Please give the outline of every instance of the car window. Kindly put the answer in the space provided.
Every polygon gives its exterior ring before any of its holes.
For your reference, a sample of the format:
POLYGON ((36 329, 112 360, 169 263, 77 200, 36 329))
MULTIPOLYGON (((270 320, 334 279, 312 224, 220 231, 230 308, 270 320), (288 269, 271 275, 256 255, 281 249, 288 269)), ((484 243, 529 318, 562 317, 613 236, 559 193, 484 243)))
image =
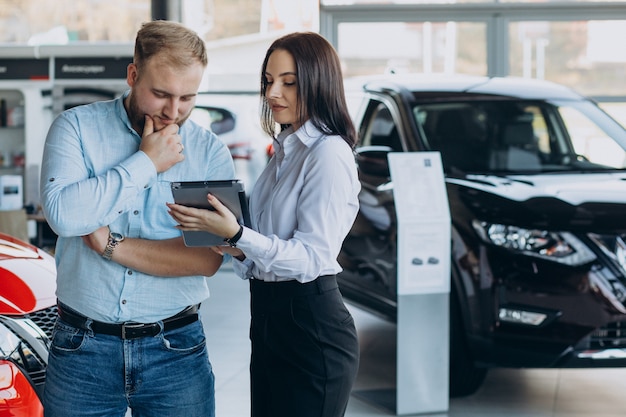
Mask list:
POLYGON ((214 133, 218 135, 234 130, 235 126, 235 116, 229 111, 221 108, 203 107, 195 107, 192 112, 191 119, 203 126, 209 126, 214 133))
POLYGON ((483 171, 488 169, 488 163, 487 154, 490 146, 488 142, 490 138, 489 131, 491 122, 485 109, 467 103, 448 103, 442 104, 419 106, 414 108, 414 113, 428 149, 440 151, 444 168, 457 169, 464 171, 483 171))
POLYGON ((414 105, 413 112, 424 147, 441 152, 444 169, 449 172, 457 171, 466 172, 498 173, 612 169, 624 167, 625 153, 621 146, 593 120, 577 109, 569 106, 558 106, 550 103, 506 100, 449 103, 431 103, 414 105))
POLYGON ((618 168, 622 168, 626 166, 626 154, 623 148, 596 124, 592 121, 583 113, 577 109, 569 107, 560 108, 560 114, 570 134, 571 140, 576 154, 583 159, 592 163, 618 168))
POLYGON ((385 105, 381 103, 377 105, 371 118, 371 123, 361 139, 361 146, 385 146, 389 147, 394 151, 399 152, 403 150, 402 143, 395 123, 389 108, 385 105))

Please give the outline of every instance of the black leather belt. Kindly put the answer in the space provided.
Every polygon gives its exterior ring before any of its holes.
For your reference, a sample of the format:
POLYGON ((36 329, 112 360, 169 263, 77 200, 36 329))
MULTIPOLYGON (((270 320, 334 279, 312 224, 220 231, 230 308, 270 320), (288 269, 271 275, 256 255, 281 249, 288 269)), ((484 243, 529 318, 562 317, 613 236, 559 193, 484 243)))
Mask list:
POLYGON ((173 316, 162 321, 163 324, 157 323, 145 323, 127 322, 119 324, 105 323, 90 319, 73 310, 59 302, 58 305, 58 312, 61 319, 72 326, 86 330, 91 330, 95 333, 98 333, 117 336, 123 339, 134 339, 144 337, 152 337, 158 335, 162 328, 164 331, 176 329, 192 323, 198 320, 198 305, 191 306, 173 316))

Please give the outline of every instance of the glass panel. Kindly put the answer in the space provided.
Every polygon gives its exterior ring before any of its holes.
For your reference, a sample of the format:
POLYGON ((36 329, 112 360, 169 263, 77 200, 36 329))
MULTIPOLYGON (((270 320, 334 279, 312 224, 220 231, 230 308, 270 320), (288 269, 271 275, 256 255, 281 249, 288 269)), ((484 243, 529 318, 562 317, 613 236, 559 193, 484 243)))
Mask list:
MULTIPOLYGON (((577 3, 600 2, 605 2, 605 0, 321 0, 320 3, 323 6, 350 5, 381 4, 451 4, 466 3, 554 3, 558 1, 560 3, 577 3)), ((607 0, 607 2, 621 2, 624 0, 607 0)))
POLYGON ((74 41, 95 41, 127 42, 134 41, 137 30, 143 22, 151 20, 151 2, 147 0, 125 0, 91 1, 61 0, 49 1, 0 0, 0 42, 24 44, 63 44, 74 41))
POLYGON ((582 156, 584 160, 588 161, 595 164, 619 168, 626 166, 626 154, 622 148, 604 131, 596 124, 588 118, 586 114, 574 108, 560 107, 560 113, 569 132, 572 144, 576 154, 582 156))
MULTIPOLYGON (((152 19, 151 0, 56 0, 52 1, 32 0, 0 0, 0 43, 25 44, 29 43, 48 44, 63 44, 74 41, 86 41, 133 42, 137 31, 142 23, 152 19)), ((304 30, 317 31, 319 27, 319 5, 317 0, 185 0, 180 2, 180 18, 183 23, 196 31, 208 41, 274 31, 293 31, 304 30)), ((175 1, 167 2, 174 15, 176 15, 175 1)))
POLYGON ((471 101, 453 103, 423 103, 415 105, 413 112, 421 137, 429 149, 441 152, 444 169, 449 172, 456 170, 479 173, 583 171, 590 170, 595 171, 626 167, 626 153, 620 144, 625 143, 626 133, 589 101, 568 101, 561 103, 514 101, 471 101))
POLYGON ((451 73, 461 73, 483 75, 487 74, 486 51, 486 24, 478 22, 367 22, 349 23, 345 22, 338 25, 338 51, 344 65, 344 76, 376 74, 388 72, 451 73))
POLYGON ((504 3, 525 3, 529 2, 536 3, 560 3, 565 5, 568 3, 590 3, 599 2, 616 3, 624 1, 622 0, 566 0, 496 0, 497 2, 504 3))
POLYGON ((626 35, 626 21, 579 21, 557 22, 537 21, 539 22, 515 22, 510 24, 510 46, 509 63, 511 75, 551 80, 569 86, 586 95, 593 96, 605 96, 626 95, 626 85, 623 81, 626 77, 626 48, 615 48, 615 39, 623 39, 626 35))
MULTIPOLYGON (((345 5, 354 5, 377 4, 447 4, 470 3, 491 3, 499 1, 497 0, 321 0, 320 3, 322 6, 345 5)), ((526 0, 530 2, 534 0, 526 0)))
POLYGON ((211 131, 217 135, 220 135, 234 130, 235 126, 235 116, 226 110, 215 108, 195 107, 190 115, 190 119, 201 125, 210 127, 211 131))
POLYGON ((610 103, 599 103, 599 106, 622 125, 626 127, 626 103, 614 102, 610 103))

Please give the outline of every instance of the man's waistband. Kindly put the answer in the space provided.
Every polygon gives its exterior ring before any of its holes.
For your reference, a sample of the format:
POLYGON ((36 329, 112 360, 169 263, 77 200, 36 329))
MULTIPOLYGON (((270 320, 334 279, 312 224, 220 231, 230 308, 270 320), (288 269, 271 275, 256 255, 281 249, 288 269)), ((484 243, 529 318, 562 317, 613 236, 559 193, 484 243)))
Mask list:
POLYGON ((176 329, 192 323, 198 320, 198 305, 188 307, 179 313, 162 321, 153 323, 144 323, 128 322, 117 324, 100 322, 84 316, 59 302, 58 303, 58 312, 61 319, 72 326, 86 330, 91 330, 95 333, 117 336, 123 339, 134 339, 144 337, 152 337, 158 335, 162 328, 164 331, 176 329))

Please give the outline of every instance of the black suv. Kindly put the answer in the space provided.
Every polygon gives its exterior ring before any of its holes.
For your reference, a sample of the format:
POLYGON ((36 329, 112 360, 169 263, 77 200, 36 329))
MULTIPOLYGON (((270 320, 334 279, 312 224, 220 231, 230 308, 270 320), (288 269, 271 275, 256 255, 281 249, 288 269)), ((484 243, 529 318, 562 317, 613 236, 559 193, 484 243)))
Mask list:
POLYGON ((481 385, 489 367, 565 368, 570 367, 626 367, 626 130, 591 101, 563 86, 538 80, 459 76, 389 76, 358 81, 356 97, 350 81, 346 84, 350 102, 360 103, 354 114, 359 135, 356 156, 362 188, 360 214, 344 244, 339 260, 345 270, 339 276, 340 289, 347 301, 395 321, 397 304, 396 227, 393 188, 387 162, 388 152, 440 151, 442 159, 451 217, 450 366, 450 395, 456 396, 473 394, 481 385))

